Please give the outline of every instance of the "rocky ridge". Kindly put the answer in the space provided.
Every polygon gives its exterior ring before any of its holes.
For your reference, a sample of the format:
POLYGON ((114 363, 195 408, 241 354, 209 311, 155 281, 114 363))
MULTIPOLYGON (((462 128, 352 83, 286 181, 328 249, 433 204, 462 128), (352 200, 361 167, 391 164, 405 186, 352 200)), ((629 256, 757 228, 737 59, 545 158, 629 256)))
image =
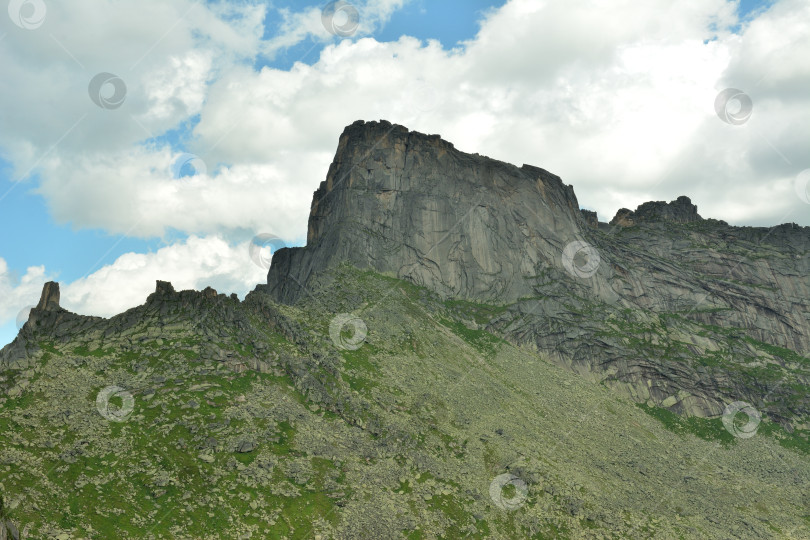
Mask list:
POLYGON ((486 327, 517 343, 530 344, 572 368, 609 383, 639 400, 668 406, 677 412, 716 417, 729 400, 750 399, 782 418, 810 413, 810 403, 803 399, 776 408, 761 401, 763 396, 786 398, 786 388, 808 383, 806 358, 810 350, 810 230, 789 223, 771 228, 732 227, 721 221, 701 218, 688 196, 669 202, 647 202, 632 211, 622 208, 609 224, 599 223, 595 213, 581 212, 573 188, 548 171, 530 165, 517 166, 459 151, 438 136, 421 134, 387 122, 354 122, 340 137, 335 159, 313 199, 306 247, 281 249, 274 256, 268 275, 267 293, 281 302, 292 303, 305 295, 310 279, 345 261, 425 286, 448 298, 508 306, 507 312, 486 327), (749 367, 783 366, 787 379, 761 381, 749 367), (635 350, 625 333, 629 327, 649 337, 647 350, 635 350), (788 351, 768 356, 744 338, 788 351), (717 327, 737 334, 696 338, 717 327), (696 334, 681 345, 666 346, 674 337, 696 334))
POLYGON ((281 249, 274 256, 268 279, 269 293, 283 302, 292 302, 301 296, 312 273, 346 262, 406 278, 449 297, 506 302, 533 295, 532 281, 546 264, 543 254, 554 251, 575 238, 584 223, 573 190, 550 172, 528 165, 520 167, 457 151, 452 144, 436 136, 424 135, 387 122, 359 122, 347 127, 340 139, 336 156, 324 180, 313 196, 306 248, 281 249))

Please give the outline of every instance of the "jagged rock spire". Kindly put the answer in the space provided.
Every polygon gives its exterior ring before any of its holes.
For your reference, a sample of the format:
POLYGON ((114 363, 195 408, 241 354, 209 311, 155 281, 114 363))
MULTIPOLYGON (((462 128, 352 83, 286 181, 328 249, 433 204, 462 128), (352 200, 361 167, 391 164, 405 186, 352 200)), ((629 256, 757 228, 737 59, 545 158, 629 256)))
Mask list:
POLYGON ((51 311, 58 311, 60 308, 60 294, 59 283, 51 281, 44 284, 39 303, 36 308, 40 310, 51 311))
POLYGON ((172 284, 168 281, 156 280, 156 288, 155 293, 160 294, 172 294, 176 292, 172 284))

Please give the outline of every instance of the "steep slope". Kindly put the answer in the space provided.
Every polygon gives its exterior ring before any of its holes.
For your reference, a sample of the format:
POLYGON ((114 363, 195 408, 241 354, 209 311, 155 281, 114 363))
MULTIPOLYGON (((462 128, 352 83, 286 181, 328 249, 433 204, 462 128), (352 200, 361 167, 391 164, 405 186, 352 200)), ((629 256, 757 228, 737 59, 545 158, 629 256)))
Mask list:
MULTIPOLYGON (((278 305, 259 290, 242 302, 211 290, 175 292, 163 282, 141 307, 108 320, 63 313, 54 302, 46 303, 48 314, 62 313, 61 324, 27 323, 20 336, 29 351, 26 364, 2 372, 5 397, 0 400, 0 486, 13 521, 32 538, 666 538, 807 538, 810 532, 806 487, 810 481, 810 457, 792 446, 802 443, 764 420, 755 438, 733 438, 718 419, 682 424, 666 416, 658 420, 616 393, 473 326, 503 311, 496 306, 448 300, 408 282, 342 265, 311 283, 310 293, 295 306, 278 305)), ((49 285, 44 297, 54 298, 55 286, 49 285)))
POLYGON ((810 229, 788 224, 769 229, 728 226, 725 222, 703 219, 686 196, 671 202, 645 202, 634 212, 623 208, 609 224, 599 223, 593 212, 580 212, 573 189, 545 170, 526 165, 520 168, 481 156, 466 154, 439 138, 385 122, 357 122, 342 133, 335 158, 312 202, 307 247, 278 250, 268 274, 268 293, 281 302, 292 303, 304 296, 313 277, 344 261, 426 286, 446 298, 495 303, 507 309, 499 318, 484 323, 487 329, 519 344, 531 344, 561 363, 608 383, 638 400, 665 406, 676 412, 702 416, 719 416, 729 402, 745 400, 788 424, 795 418, 800 426, 810 409, 806 391, 810 378, 810 229))

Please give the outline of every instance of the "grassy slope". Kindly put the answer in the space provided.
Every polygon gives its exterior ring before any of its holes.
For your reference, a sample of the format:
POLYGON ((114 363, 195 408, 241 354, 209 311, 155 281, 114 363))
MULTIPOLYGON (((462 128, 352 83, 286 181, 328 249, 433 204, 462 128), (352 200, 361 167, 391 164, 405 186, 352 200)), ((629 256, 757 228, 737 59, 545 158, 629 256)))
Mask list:
MULTIPOLYGON (((334 282, 312 292, 304 306, 278 308, 285 318, 301 325, 297 335, 281 331, 251 310, 251 328, 264 344, 265 373, 235 369, 235 363, 199 359, 201 335, 188 324, 157 333, 147 325, 135 350, 125 350, 116 339, 45 343, 35 372, 5 374, 10 381, 29 380, 21 395, 0 404, 0 484, 14 520, 35 532, 68 533, 73 537, 300 538, 325 537, 494 538, 700 538, 733 532, 742 537, 810 537, 806 494, 810 465, 802 439, 792 439, 766 420, 755 438, 731 439, 716 420, 680 419, 661 409, 641 407, 474 326, 502 312, 504 308, 438 300, 427 291, 397 280, 344 267, 334 282), (355 351, 336 349, 329 339, 329 320, 341 311, 357 314, 369 328, 365 343, 355 351), (128 389, 135 397, 135 410, 125 422, 109 422, 96 411, 95 400, 99 390, 113 383, 128 389), (516 475, 527 483, 527 498, 512 512, 498 508, 489 495, 492 480, 505 472, 516 475), (302 381, 311 376, 325 384, 327 399, 302 381), (244 439, 259 445, 250 453, 234 452, 244 439), (306 343, 308 359, 317 350, 318 361, 303 362, 304 354, 294 340, 306 343)), ((247 362, 258 355, 229 327, 217 338, 220 347, 247 362)))

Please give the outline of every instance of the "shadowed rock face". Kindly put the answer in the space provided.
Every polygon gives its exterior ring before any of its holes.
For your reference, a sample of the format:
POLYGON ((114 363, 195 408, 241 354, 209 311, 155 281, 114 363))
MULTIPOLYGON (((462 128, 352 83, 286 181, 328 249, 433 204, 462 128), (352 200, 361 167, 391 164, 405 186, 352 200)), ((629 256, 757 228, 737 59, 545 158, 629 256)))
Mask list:
MULTIPOLYGON (((639 400, 665 405, 676 411, 702 415, 720 415, 726 402, 769 395, 771 401, 785 394, 784 384, 771 386, 751 374, 737 375, 736 364, 785 364, 780 358, 763 359, 761 354, 725 343, 729 336, 714 336, 701 344, 695 335, 713 327, 740 330, 735 343, 745 338, 783 347, 806 357, 810 350, 810 229, 788 224, 772 228, 733 227, 721 221, 703 219, 688 197, 642 204, 634 211, 621 209, 609 224, 599 223, 592 212, 580 212, 574 190, 548 171, 527 165, 520 167, 456 150, 450 142, 388 123, 358 121, 345 129, 327 176, 315 193, 310 214, 307 247, 278 250, 269 271, 267 291, 280 302, 293 303, 303 295, 312 277, 344 261, 409 280, 447 297, 509 306, 500 320, 492 320, 487 328, 513 341, 532 344, 573 369, 609 382, 639 400), (716 366, 705 358, 724 348, 729 365, 716 366), (646 336, 650 347, 639 351, 637 337, 628 334, 628 324, 646 336), (677 340, 684 349, 658 348, 656 344, 677 340), (633 312, 635 321, 625 321, 627 309, 633 312), (687 326, 677 328, 675 317, 682 318, 687 326)), ((810 382, 799 374, 796 385, 810 382)))

